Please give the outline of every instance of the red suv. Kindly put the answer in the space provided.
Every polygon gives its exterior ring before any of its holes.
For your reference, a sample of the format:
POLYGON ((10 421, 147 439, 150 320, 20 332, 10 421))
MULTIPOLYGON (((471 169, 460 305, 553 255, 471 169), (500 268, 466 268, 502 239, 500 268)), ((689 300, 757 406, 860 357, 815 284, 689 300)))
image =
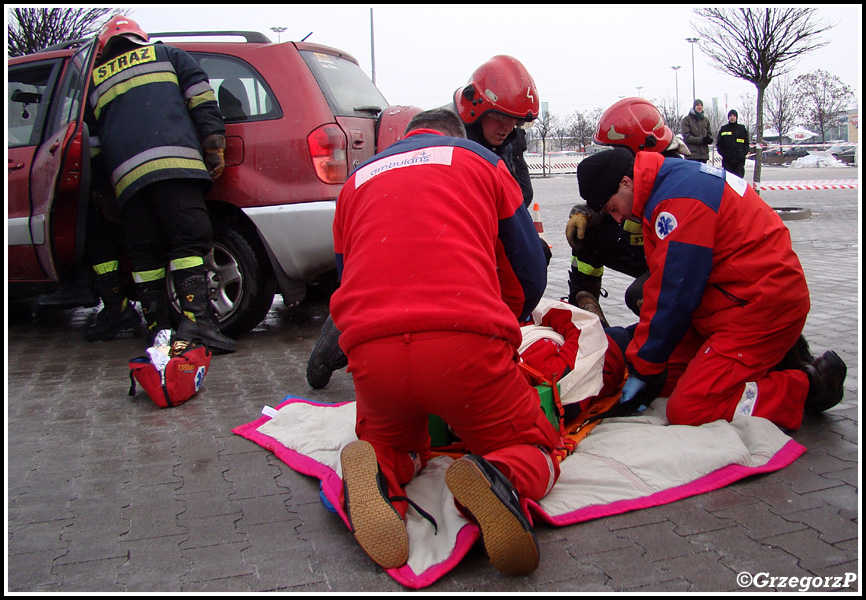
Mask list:
MULTIPOLYGON (((389 106, 352 56, 330 47, 301 42, 273 43, 264 35, 252 32, 212 32, 208 33, 151 34, 152 39, 182 36, 242 36, 243 42, 183 42, 174 44, 190 53, 208 74, 226 123, 226 169, 206 198, 214 228, 214 250, 209 259, 211 298, 226 335, 236 336, 256 327, 267 314, 277 289, 288 306, 303 300, 309 283, 326 281, 335 268, 331 227, 337 194, 352 169, 400 137, 407 120, 420 109, 389 106)), ((72 278, 82 260, 90 177, 89 162, 90 137, 82 118, 93 55, 93 40, 80 40, 8 61, 8 275, 10 296, 34 295, 72 278)))

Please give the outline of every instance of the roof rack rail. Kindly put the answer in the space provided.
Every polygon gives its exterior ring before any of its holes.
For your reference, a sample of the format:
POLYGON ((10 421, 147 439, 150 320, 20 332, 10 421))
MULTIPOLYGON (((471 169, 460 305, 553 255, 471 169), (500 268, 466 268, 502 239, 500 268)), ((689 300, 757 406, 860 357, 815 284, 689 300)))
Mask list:
POLYGON ((244 37, 246 42, 251 43, 271 43, 272 41, 265 35, 259 32, 247 31, 197 31, 195 32, 171 32, 149 33, 149 37, 191 37, 214 36, 239 36, 244 37))
POLYGON ((74 47, 79 46, 93 39, 92 36, 88 38, 81 38, 73 40, 67 40, 53 45, 38 51, 40 52, 44 52, 68 49, 74 47))

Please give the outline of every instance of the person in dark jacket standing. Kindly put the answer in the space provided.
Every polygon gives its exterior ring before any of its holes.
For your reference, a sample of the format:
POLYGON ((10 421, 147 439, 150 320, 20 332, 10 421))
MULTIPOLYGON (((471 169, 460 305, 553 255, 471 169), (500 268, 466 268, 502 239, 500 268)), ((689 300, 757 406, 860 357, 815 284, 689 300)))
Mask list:
POLYGON ((97 53, 88 99, 100 141, 102 157, 121 214, 126 247, 137 295, 144 311, 151 343, 160 331, 171 330, 166 279, 170 270, 183 317, 172 341, 173 352, 180 353, 193 338, 200 338, 214 352, 234 352, 235 342, 221 333, 208 296, 207 281, 208 270, 203 259, 212 250, 212 227, 203 196, 224 169, 225 125, 206 74, 185 51, 159 43, 149 43, 148 35, 130 18, 116 15, 101 29, 97 39, 97 53))
POLYGON ((690 160, 706 163, 709 158, 709 145, 713 143, 713 138, 710 131, 711 127, 708 119, 704 114, 704 109, 702 100, 696 99, 693 104, 693 109, 681 120, 681 133, 690 153, 686 158, 690 160))
POLYGON ((742 178, 745 174, 745 162, 749 147, 749 135, 746 127, 738 123, 738 112, 733 109, 728 112, 728 123, 720 128, 716 142, 717 149, 722 158, 722 166, 725 170, 742 178))

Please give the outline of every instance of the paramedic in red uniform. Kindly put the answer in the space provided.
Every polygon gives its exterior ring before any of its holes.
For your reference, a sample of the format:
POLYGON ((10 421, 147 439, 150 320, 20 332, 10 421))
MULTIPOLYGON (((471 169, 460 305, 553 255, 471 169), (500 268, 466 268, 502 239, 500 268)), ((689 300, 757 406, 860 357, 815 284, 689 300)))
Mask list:
POLYGON ((551 489, 559 474, 558 461, 551 455, 560 444, 558 432, 544 416, 537 392, 519 370, 517 349, 521 342, 520 323, 528 318, 547 286, 545 260, 533 222, 523 203, 520 188, 499 156, 466 139, 461 120, 450 111, 437 109, 419 114, 408 124, 406 137, 356 169, 338 196, 333 232, 341 284, 329 304, 354 381, 357 403, 356 440, 341 452, 345 502, 354 535, 367 554, 383 568, 399 568, 408 559, 408 540, 403 520, 408 509, 403 488, 426 463, 429 453, 428 414, 441 416, 473 452, 451 464, 445 479, 460 509, 478 522, 491 563, 505 574, 526 574, 537 568, 539 557, 535 535, 519 504, 519 498, 540 499, 551 489))
POLYGON ((832 350, 793 369, 776 368, 800 337, 811 304, 804 271, 792 247, 789 231, 776 213, 742 179, 727 175, 724 170, 697 162, 663 158, 659 153, 640 152, 635 156, 623 148, 593 154, 578 165, 579 192, 593 210, 604 212, 620 222, 633 218, 642 222, 645 252, 650 275, 644 287, 640 319, 627 352, 630 373, 623 392, 624 403, 639 394, 648 380, 669 368, 667 418, 673 424, 693 425, 748 416, 764 417, 785 430, 799 429, 804 413, 824 411, 841 401, 847 367, 832 350))
POLYGON ((221 333, 208 296, 208 270, 203 258, 212 250, 212 227, 203 196, 224 169, 225 125, 206 74, 189 54, 175 47, 149 42, 149 37, 133 19, 116 15, 100 31, 88 101, 100 143, 102 158, 121 213, 126 248, 139 301, 144 311, 151 343, 159 330, 170 330, 166 277, 171 273, 183 317, 171 345, 178 352, 195 338, 201 338, 214 352, 234 352, 235 342, 221 333))

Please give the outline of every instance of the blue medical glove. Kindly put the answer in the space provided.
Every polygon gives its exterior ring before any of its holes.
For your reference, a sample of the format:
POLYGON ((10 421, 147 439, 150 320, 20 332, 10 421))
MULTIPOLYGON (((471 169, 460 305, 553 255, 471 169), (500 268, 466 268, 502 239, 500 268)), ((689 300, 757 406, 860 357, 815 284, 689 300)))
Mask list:
POLYGON ((647 382, 641 378, 633 374, 630 374, 623 387, 622 394, 619 402, 622 404, 632 401, 646 388, 647 382))

